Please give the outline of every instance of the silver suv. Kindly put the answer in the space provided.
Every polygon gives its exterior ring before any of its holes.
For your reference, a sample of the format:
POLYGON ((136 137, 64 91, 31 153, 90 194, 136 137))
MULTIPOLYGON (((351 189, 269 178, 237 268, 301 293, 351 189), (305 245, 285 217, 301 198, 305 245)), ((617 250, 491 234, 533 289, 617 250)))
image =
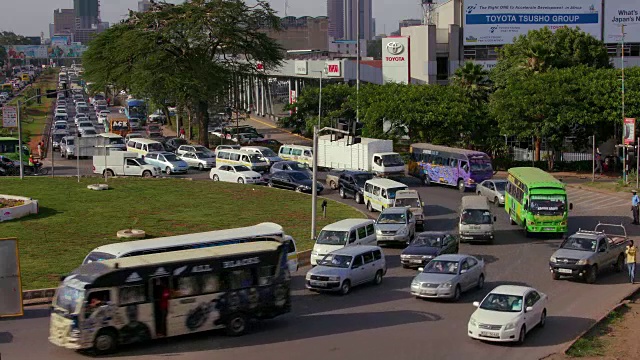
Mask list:
POLYGON ((357 245, 343 248, 330 253, 317 262, 317 266, 308 271, 306 275, 306 287, 312 291, 324 291, 339 292, 343 295, 349 294, 351 287, 370 282, 376 285, 380 284, 387 270, 386 261, 381 249, 376 246, 357 245))

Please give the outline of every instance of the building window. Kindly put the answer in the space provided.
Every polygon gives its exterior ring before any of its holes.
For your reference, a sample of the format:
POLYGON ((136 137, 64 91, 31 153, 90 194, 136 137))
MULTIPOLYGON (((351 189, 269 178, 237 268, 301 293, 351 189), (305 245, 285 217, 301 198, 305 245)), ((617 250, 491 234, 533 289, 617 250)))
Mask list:
POLYGON ((436 66, 437 64, 437 80, 447 80, 449 76, 449 65, 448 58, 446 57, 439 57, 438 56, 436 66))

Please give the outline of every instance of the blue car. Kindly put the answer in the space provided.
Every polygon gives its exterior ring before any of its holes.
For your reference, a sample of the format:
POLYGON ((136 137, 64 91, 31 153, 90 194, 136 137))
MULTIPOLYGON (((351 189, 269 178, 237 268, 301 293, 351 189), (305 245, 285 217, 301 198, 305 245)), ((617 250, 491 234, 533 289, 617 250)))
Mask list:
POLYGON ((174 153, 166 152, 150 152, 144 156, 144 160, 151 165, 159 167, 163 171, 168 175, 175 173, 187 173, 189 166, 185 161, 179 159, 174 153))

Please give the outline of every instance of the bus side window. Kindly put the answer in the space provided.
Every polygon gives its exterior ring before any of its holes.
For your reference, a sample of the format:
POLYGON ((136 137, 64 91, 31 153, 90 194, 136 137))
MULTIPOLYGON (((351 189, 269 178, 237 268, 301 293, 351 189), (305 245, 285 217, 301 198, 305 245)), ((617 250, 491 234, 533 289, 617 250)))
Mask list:
POLYGON ((143 303, 147 301, 146 297, 146 293, 145 285, 136 285, 132 286, 124 286, 119 289, 119 301, 118 305, 123 306, 132 304, 143 303))
POLYGON ((365 192, 368 193, 372 193, 372 185, 370 183, 366 183, 365 186, 365 192))
POLYGON ((380 188, 376 186, 374 186, 373 189, 373 195, 378 196, 380 195, 380 188))
POLYGON ((274 277, 275 275, 275 267, 273 266, 263 266, 259 268, 259 284, 260 286, 271 285, 274 277))
POLYGON ((222 274, 222 290, 237 290, 249 287, 255 286, 257 283, 254 269, 247 268, 245 269, 240 269, 227 272, 222 274))

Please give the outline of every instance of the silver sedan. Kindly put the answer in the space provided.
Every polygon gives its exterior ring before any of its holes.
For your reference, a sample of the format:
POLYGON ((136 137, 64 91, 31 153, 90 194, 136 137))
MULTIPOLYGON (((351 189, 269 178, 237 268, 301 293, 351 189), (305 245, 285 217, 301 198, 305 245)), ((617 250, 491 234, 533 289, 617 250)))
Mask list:
POLYGON ((506 188, 507 180, 485 180, 477 186, 476 193, 487 197, 487 199, 497 205, 504 205, 505 197, 504 198, 506 188))
POLYGON ((445 254, 437 257, 428 263, 424 268, 420 268, 420 273, 412 280, 411 287, 411 293, 418 298, 443 298, 457 301, 463 292, 473 289, 479 289, 483 288, 485 279, 485 265, 484 261, 469 255, 459 254, 445 254))

